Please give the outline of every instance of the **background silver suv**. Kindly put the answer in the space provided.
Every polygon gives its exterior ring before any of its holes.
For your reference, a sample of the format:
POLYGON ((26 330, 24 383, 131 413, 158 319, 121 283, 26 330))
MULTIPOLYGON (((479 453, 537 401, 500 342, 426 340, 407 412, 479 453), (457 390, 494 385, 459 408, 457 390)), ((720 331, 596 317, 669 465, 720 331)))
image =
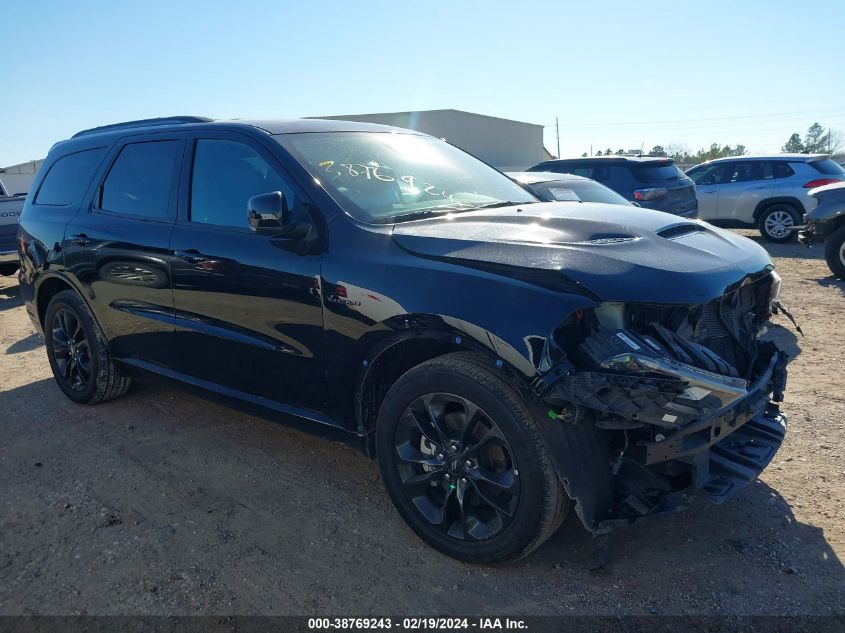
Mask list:
POLYGON ((767 156, 740 156, 712 160, 692 168, 685 173, 695 182, 700 218, 717 225, 732 227, 757 227, 765 239, 776 242, 786 242, 796 237, 792 227, 801 224, 803 214, 813 209, 817 201, 806 194, 810 188, 845 180, 845 170, 825 154, 776 154, 767 156))

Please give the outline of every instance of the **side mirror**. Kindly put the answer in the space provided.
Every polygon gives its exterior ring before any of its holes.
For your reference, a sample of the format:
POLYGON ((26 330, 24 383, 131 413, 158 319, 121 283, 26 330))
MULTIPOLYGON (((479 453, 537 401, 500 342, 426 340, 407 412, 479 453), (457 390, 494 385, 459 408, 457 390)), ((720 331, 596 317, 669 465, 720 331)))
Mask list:
POLYGON ((279 191, 262 194, 251 197, 248 201, 248 216, 250 228, 256 233, 264 235, 283 235, 287 231, 290 220, 288 207, 283 193, 279 191))

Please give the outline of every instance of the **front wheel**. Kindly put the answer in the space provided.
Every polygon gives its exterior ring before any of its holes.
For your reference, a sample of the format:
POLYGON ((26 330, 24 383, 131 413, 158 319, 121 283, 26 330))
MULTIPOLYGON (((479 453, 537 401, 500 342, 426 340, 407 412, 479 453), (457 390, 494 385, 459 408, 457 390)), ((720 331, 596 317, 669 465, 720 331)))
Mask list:
POLYGON ((827 263, 834 276, 839 278, 845 280, 845 223, 832 233, 825 242, 825 255, 827 263))
POLYGON ((799 225, 801 218, 797 211, 791 205, 781 204, 775 204, 765 209, 760 216, 758 223, 759 230, 764 239, 771 242, 778 243, 784 243, 794 240, 797 234, 792 228, 799 225))
POLYGON ((424 541, 449 556, 474 563, 506 562, 525 556, 546 540, 561 523, 570 505, 559 483, 548 454, 538 432, 537 423, 514 388, 483 358, 470 354, 456 353, 432 359, 408 371, 390 388, 381 407, 377 422, 376 445, 381 473, 390 496, 404 520, 424 541))

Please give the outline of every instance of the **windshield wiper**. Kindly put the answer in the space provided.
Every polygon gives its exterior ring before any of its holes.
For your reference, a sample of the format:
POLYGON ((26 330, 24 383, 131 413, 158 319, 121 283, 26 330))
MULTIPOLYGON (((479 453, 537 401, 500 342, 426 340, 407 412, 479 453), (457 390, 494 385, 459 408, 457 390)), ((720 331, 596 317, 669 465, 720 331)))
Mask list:
POLYGON ((428 209, 411 212, 391 217, 390 221, 401 221, 421 219, 437 215, 441 215, 463 211, 474 210, 474 208, 466 208, 462 209, 454 208, 438 207, 436 208, 428 209))
POLYGON ((489 209, 512 206, 518 206, 537 203, 539 201, 524 201, 520 202, 508 201, 498 201, 500 202, 490 203, 472 207, 471 210, 489 209))

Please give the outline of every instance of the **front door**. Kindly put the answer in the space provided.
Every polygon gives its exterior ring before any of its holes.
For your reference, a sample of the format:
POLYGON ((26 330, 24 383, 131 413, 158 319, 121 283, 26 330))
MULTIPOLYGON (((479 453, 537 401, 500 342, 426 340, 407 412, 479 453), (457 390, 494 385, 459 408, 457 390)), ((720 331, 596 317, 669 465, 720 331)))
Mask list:
POLYGON ((183 174, 180 214, 171 239, 173 292, 176 311, 176 335, 183 371, 201 380, 292 405, 319 409, 326 399, 325 369, 323 363, 323 317, 319 289, 321 254, 301 253, 294 241, 255 234, 248 225, 247 202, 254 195, 281 190, 295 219, 315 224, 306 196, 268 151, 248 137, 233 133, 211 133, 192 137, 188 144, 190 156, 183 174))
POLYGON ((720 213, 720 197, 723 185, 729 178, 729 174, 733 172, 733 163, 727 162, 721 162, 699 167, 688 172, 690 177, 696 185, 696 195, 698 202, 698 218, 709 221, 723 219, 720 213))
POLYGON ((745 161, 733 162, 733 168, 727 173, 719 192, 719 219, 750 223, 754 222, 754 211, 764 198, 769 187, 763 179, 763 168, 765 164, 761 161, 745 161))

